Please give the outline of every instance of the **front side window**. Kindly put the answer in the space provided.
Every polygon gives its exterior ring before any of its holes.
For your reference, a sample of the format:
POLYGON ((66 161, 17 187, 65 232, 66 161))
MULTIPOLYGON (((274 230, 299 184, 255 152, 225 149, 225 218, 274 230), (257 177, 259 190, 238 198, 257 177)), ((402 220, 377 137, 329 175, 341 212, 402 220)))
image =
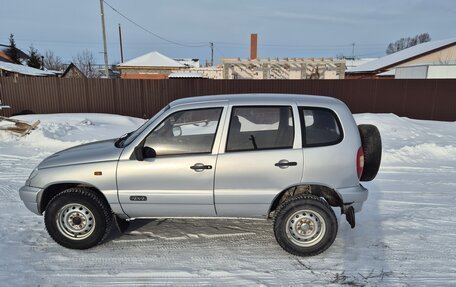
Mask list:
POLYGON ((261 150, 269 149, 292 148, 294 139, 294 126, 292 110, 290 106, 257 106, 253 107, 248 106, 244 107, 233 107, 230 122, 226 151, 238 151, 261 150))
POLYGON ((300 116, 304 123, 305 128, 302 129, 303 135, 303 146, 324 146, 331 145, 339 143, 342 139, 342 132, 341 127, 337 118, 334 112, 328 109, 320 108, 300 108, 300 116))
POLYGON ((208 109, 203 109, 180 111, 172 114, 159 124, 147 137, 144 145, 154 149, 157 156, 202 153, 209 153, 211 152, 222 110, 222 108, 210 108, 208 109))

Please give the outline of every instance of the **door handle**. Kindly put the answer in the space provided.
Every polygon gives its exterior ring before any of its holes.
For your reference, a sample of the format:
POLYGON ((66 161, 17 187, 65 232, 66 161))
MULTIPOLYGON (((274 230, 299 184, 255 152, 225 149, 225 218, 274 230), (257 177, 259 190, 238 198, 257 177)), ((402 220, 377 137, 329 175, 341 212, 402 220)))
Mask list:
POLYGON ((207 170, 208 170, 212 169, 212 165, 205 165, 201 163, 196 163, 195 165, 191 166, 190 165, 190 169, 191 169, 195 171, 200 172, 206 169, 207 170))
POLYGON ((287 160, 280 160, 280 161, 274 164, 277 167, 284 169, 284 168, 288 168, 290 166, 297 166, 297 162, 290 162, 287 160))

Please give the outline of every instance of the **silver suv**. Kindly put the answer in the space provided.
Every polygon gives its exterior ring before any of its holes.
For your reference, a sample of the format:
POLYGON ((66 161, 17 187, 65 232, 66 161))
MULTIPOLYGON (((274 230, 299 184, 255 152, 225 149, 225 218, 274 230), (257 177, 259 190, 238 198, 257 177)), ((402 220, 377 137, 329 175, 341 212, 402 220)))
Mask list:
POLYGON ((102 242, 115 226, 124 231, 129 221, 138 218, 177 217, 227 217, 272 218, 275 237, 282 248, 295 255, 306 256, 316 255, 330 247, 336 237, 338 225, 333 208, 340 208, 351 226, 355 226, 355 212, 360 211, 368 193, 359 180, 372 180, 378 171, 381 154, 381 142, 377 127, 368 125, 357 126, 351 113, 343 102, 329 97, 280 94, 243 94, 196 97, 177 100, 168 105, 138 129, 117 139, 101 141, 74 147, 49 156, 36 167, 20 191, 20 196, 27 208, 37 214, 43 214, 46 228, 53 239, 64 247, 78 249, 90 248, 102 242))

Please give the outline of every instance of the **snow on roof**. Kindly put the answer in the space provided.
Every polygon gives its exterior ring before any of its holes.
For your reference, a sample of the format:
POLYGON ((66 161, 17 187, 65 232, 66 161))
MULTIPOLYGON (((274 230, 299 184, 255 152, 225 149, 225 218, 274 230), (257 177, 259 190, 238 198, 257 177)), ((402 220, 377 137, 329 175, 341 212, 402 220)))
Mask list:
POLYGON ((36 76, 42 76, 55 75, 53 72, 47 71, 42 70, 22 65, 0 61, 0 69, 8 71, 25 75, 36 76))
POLYGON ((397 52, 367 63, 351 69, 346 72, 353 73, 370 72, 378 70, 395 64, 420 55, 443 47, 452 44, 456 44, 456 38, 449 39, 436 41, 426 42, 397 52))
POLYGON ((173 72, 167 77, 170 78, 205 78, 203 75, 203 74, 196 72, 173 72))
POLYGON ((186 66, 156 51, 154 51, 138 57, 124 63, 119 64, 120 67, 184 67, 186 66))

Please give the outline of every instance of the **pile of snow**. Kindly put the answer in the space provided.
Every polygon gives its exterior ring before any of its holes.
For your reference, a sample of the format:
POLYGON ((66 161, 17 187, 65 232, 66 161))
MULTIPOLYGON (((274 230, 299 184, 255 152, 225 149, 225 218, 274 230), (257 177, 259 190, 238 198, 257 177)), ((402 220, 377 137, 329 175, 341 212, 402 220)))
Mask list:
POLYGON ((72 114, 37 114, 17 116, 12 118, 31 123, 40 120, 38 127, 28 135, 24 137, 19 137, 11 132, 0 132, 0 142, 7 142, 27 145, 31 147, 43 149, 47 151, 55 151, 67 148, 73 146, 94 141, 120 137, 122 135, 138 128, 145 120, 136 118, 117 115, 107 114, 87 113, 89 114, 76 113, 72 114))
POLYGON ((354 117, 358 124, 375 124, 379 129, 382 137, 383 145, 383 149, 382 166, 388 165, 427 163, 431 165, 453 165, 456 160, 456 122, 445 122, 418 120, 399 117, 393 114, 359 114, 354 117))

